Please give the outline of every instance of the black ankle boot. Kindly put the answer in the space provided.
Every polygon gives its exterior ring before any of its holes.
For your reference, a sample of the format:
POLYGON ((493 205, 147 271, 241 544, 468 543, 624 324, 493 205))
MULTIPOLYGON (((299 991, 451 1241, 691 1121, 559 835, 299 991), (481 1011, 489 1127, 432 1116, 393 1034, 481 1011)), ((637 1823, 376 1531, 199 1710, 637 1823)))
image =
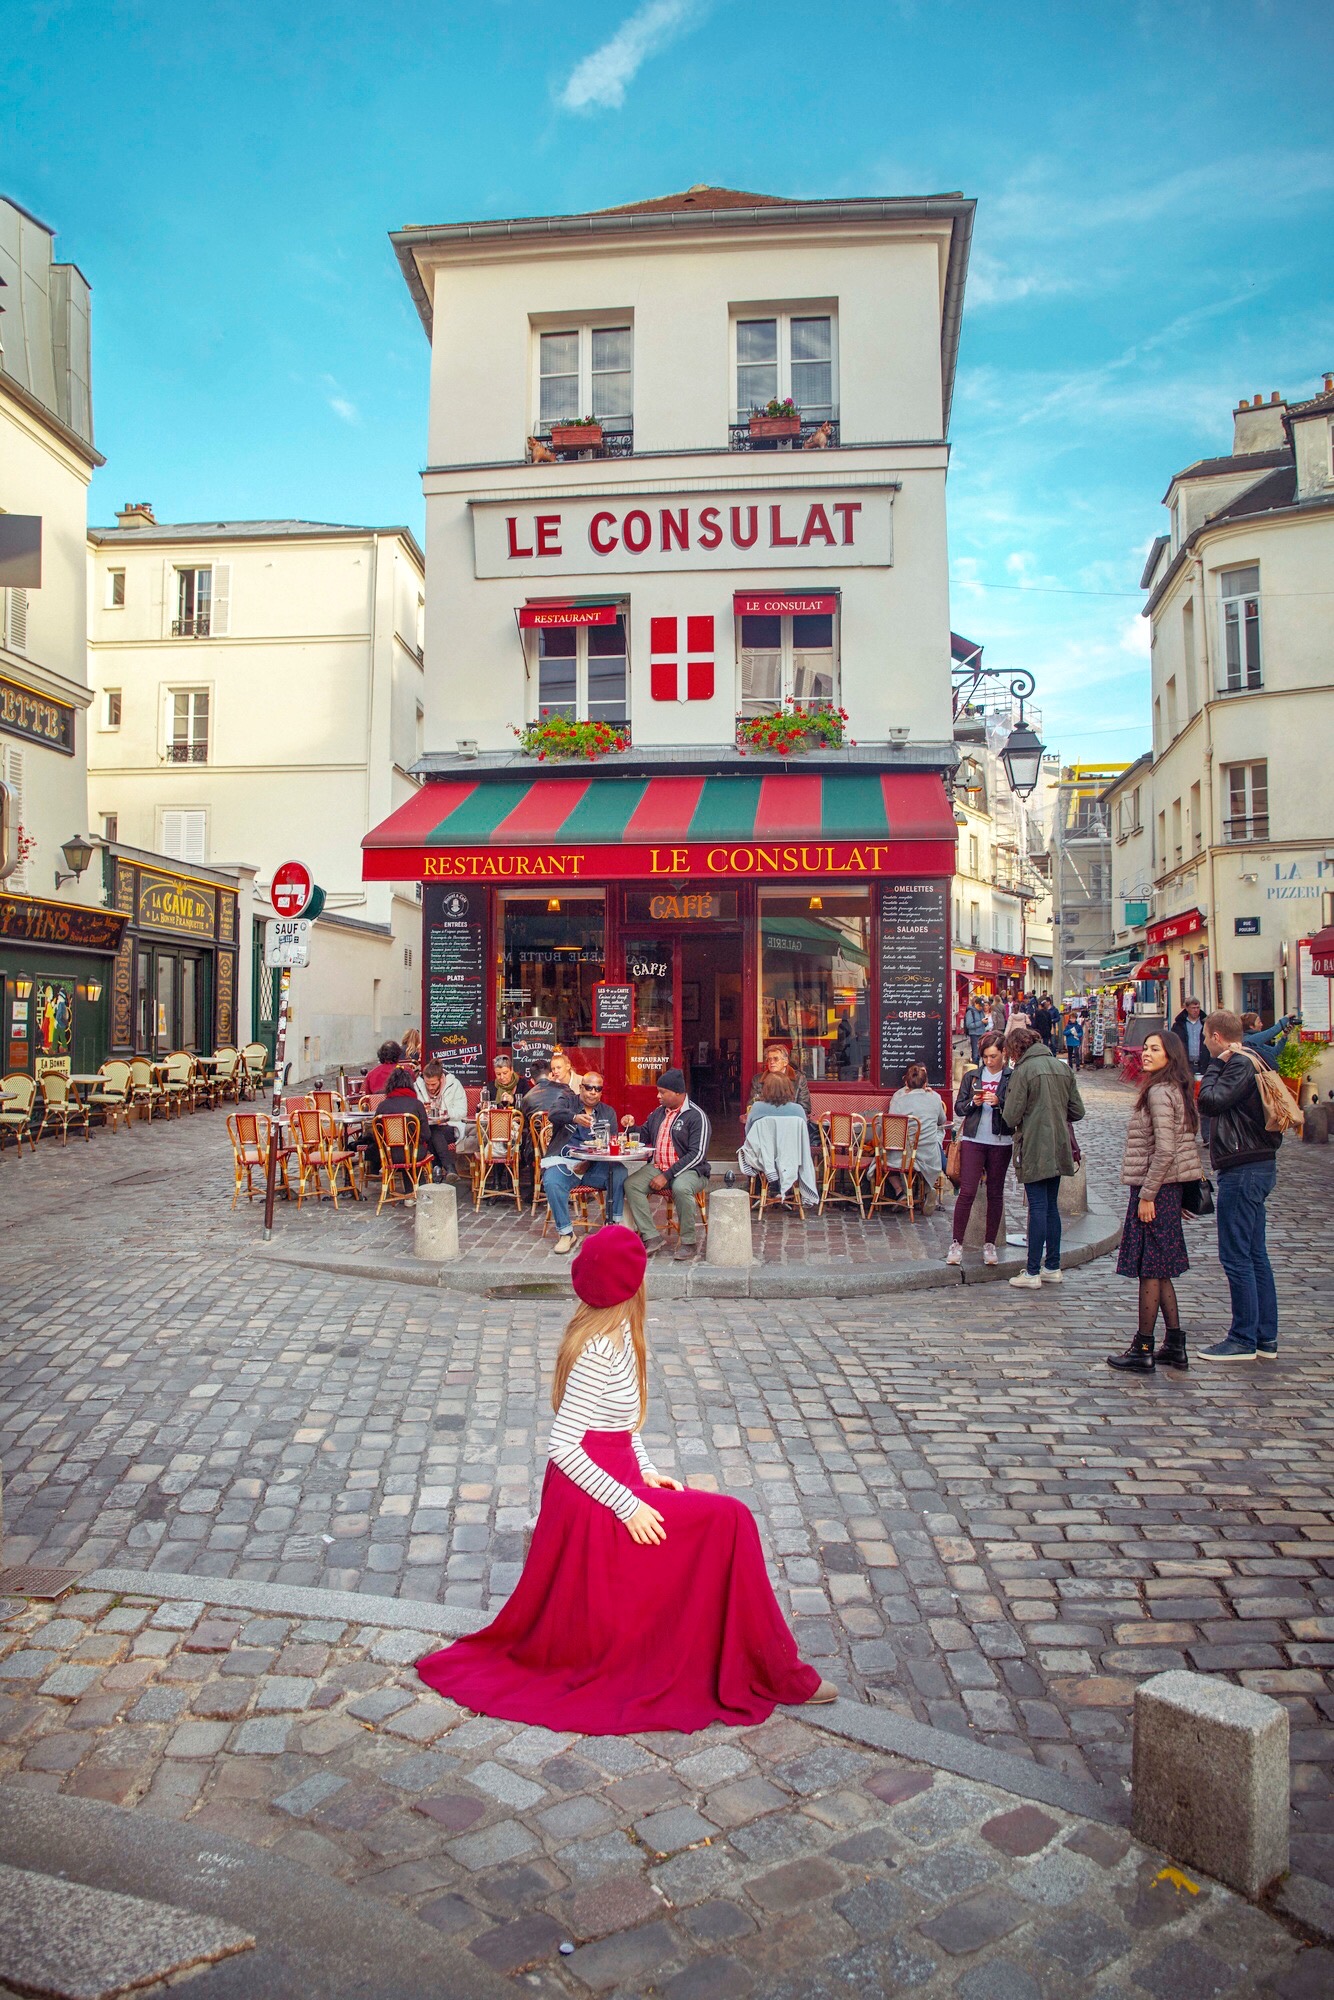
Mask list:
POLYGON ((1188 1370, 1189 1364, 1184 1334, 1181 1329, 1165 1329, 1163 1344, 1157 1349, 1155 1356, 1156 1365, 1188 1370))
POLYGON ((1155 1373, 1155 1357, 1152 1335, 1141 1335, 1137 1333, 1133 1338, 1130 1347, 1119 1355, 1106 1357, 1107 1365, 1116 1370, 1124 1372, 1155 1373))

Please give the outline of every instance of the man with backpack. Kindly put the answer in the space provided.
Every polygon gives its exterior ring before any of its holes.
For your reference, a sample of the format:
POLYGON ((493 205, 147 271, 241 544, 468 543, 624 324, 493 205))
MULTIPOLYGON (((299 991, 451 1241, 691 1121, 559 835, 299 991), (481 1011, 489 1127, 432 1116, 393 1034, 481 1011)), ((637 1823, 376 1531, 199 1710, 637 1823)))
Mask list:
POLYGON ((1204 1022, 1203 1038, 1211 1058, 1198 1089, 1198 1109, 1210 1119, 1210 1158, 1218 1177, 1217 1218, 1219 1257, 1231 1290, 1232 1324, 1225 1338, 1199 1351, 1200 1360, 1223 1363, 1278 1359, 1277 1293, 1266 1246, 1266 1201, 1276 1182, 1277 1156, 1284 1131, 1302 1119, 1279 1076, 1243 1042, 1243 1024, 1237 1013, 1217 1009, 1204 1022))
POLYGON ((971 1060, 975 1066, 980 1062, 979 1050, 982 1036, 989 1030, 989 1015, 976 999, 970 998, 964 1014, 963 1028, 970 1044, 971 1060))

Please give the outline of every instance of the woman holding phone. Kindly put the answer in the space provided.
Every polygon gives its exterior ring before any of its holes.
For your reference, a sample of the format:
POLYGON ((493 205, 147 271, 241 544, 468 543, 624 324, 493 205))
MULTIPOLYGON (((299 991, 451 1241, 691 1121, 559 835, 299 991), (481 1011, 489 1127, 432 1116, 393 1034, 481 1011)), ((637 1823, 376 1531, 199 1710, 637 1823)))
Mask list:
POLYGON ((756 1724, 767 1719, 776 1705, 832 1702, 837 1690, 803 1661, 773 1593, 754 1517, 735 1497, 689 1488, 655 1469, 641 1439, 647 1396, 645 1248, 635 1231, 613 1223, 584 1239, 571 1269, 578 1304, 555 1357, 552 1429, 540 1508, 524 1569, 510 1598, 490 1626, 418 1661, 418 1673, 430 1687, 483 1715, 594 1735, 756 1724))
POLYGON ((1004 1183, 1013 1155, 1013 1139, 1000 1116, 1009 1082, 1002 1036, 993 1032, 983 1036, 980 1045, 980 1067, 964 1074, 954 1103, 955 1116, 961 1120, 961 1173, 959 1190, 953 1213, 952 1240, 946 1261, 954 1266, 962 1263, 964 1238, 979 1185, 986 1181, 986 1230, 983 1254, 986 1265, 998 1264, 997 1242, 1004 1223, 1004 1183))

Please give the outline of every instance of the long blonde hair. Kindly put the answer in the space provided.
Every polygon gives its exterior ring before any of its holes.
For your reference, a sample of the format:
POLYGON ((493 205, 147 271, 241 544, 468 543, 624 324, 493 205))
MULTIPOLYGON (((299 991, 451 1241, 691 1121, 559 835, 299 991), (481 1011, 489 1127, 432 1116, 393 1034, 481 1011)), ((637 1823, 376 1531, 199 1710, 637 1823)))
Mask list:
POLYGON ((552 1394, 552 1410, 559 1411, 571 1370, 588 1344, 599 1337, 608 1337, 616 1341, 627 1326, 635 1358, 639 1401, 639 1412, 635 1429, 642 1428, 647 1408, 647 1358, 645 1332, 646 1304, 645 1286, 643 1282, 628 1301, 610 1307, 596 1308, 582 1302, 568 1323, 557 1355, 552 1394))

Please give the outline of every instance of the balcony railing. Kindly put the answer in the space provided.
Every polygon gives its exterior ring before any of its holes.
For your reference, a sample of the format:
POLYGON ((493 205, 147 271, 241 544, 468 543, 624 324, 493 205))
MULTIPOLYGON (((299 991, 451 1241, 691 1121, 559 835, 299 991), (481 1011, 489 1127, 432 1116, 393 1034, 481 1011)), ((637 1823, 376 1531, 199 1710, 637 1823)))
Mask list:
POLYGON ((1230 842, 1242 842, 1254 840, 1269 840, 1269 817, 1267 812, 1228 817, 1224 822, 1225 839, 1230 842))
POLYGON ((540 453, 549 451, 558 462, 631 457, 634 451, 633 426, 628 424, 614 428, 604 423, 600 441, 591 445, 564 446, 553 443, 551 424, 538 426, 533 435, 527 455, 529 464, 544 462, 540 453), (532 441, 542 448, 540 452, 533 452, 532 441))
POLYGON ((208 612, 197 616, 174 619, 172 623, 172 636, 177 638, 186 637, 208 637, 210 630, 210 618, 208 612))
POLYGON ((817 433, 827 433, 823 442, 833 449, 840 445, 840 424, 837 417, 823 420, 801 419, 798 434, 787 437, 752 437, 748 419, 728 426, 729 451, 759 451, 821 448, 814 441, 817 433))
POLYGON ((202 764, 207 762, 208 752, 207 741, 192 741, 172 742, 167 745, 166 755, 167 761, 180 764, 191 763, 202 764))

